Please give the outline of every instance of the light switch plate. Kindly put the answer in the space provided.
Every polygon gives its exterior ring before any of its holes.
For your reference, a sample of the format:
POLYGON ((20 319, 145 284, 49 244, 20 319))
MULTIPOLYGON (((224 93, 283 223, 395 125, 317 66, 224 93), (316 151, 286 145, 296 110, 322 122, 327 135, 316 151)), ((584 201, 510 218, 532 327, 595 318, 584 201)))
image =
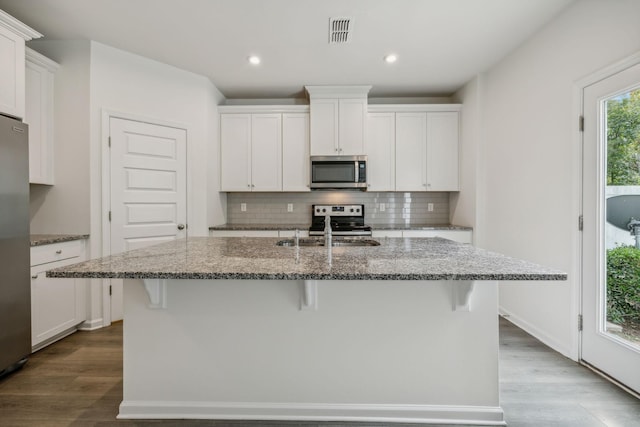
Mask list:
POLYGON ((240 206, 241 212, 246 212, 246 203, 241 203, 240 206))

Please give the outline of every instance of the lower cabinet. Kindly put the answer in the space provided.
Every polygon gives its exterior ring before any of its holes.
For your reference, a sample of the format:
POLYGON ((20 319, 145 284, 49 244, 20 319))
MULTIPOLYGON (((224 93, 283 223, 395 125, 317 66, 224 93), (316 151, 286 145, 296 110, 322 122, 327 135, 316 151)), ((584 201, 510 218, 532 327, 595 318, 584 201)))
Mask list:
MULTIPOLYGON (((295 237, 295 230, 210 230, 209 235, 212 237, 295 237)), ((299 237, 308 237, 308 229, 301 230, 299 232, 299 237)))
POLYGON ((32 247, 31 252, 31 296, 32 330, 32 347, 35 351, 75 331, 80 323, 86 320, 86 281, 82 279, 72 279, 46 278, 46 271, 85 260, 84 240, 72 241, 32 247))
POLYGON ((472 244, 472 230, 451 230, 447 229, 439 230, 435 229, 433 230, 374 230, 372 234, 374 238, 395 237, 403 237, 407 238, 411 237, 416 238, 421 238, 440 237, 462 243, 472 244))

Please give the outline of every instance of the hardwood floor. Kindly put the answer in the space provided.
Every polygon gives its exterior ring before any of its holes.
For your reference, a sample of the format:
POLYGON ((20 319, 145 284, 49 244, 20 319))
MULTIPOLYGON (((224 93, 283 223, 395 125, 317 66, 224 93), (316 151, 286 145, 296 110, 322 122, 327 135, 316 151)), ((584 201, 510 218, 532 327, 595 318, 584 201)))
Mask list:
MULTIPOLYGON (((214 427, 275 426, 344 426, 355 427, 384 425, 373 423, 310 422, 182 421, 128 421, 115 419, 122 396, 122 323, 116 323, 110 327, 91 332, 79 332, 34 354, 24 368, 0 381, 0 426, 13 427, 106 426, 210 426, 214 427)), ((500 322, 501 362, 501 401, 508 424, 513 427, 589 427, 593 426, 630 427, 640 426, 640 401, 583 367, 553 351, 502 318, 500 322)), ((389 424, 394 427, 413 426, 417 424, 389 424)))

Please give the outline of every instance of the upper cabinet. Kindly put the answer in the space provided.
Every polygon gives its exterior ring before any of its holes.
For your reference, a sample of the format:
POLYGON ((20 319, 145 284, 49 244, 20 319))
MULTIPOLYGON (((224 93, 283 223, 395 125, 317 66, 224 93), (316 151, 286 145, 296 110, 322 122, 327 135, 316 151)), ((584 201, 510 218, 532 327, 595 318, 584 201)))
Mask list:
POLYGON ((25 115, 24 120, 29 126, 29 183, 54 185, 53 164, 54 133, 53 129, 54 113, 54 77, 59 65, 33 50, 26 48, 26 82, 25 115))
POLYGON ((306 86, 310 102, 310 155, 362 155, 365 151, 366 124, 367 110, 367 95, 371 87, 367 86, 306 86))
POLYGON ((223 191, 282 191, 281 170, 281 116, 277 114, 222 114, 220 119, 221 141, 221 186, 223 191))
POLYGON ((278 191, 309 191, 309 119, 308 108, 268 106, 227 106, 220 107, 221 179, 221 191, 232 191, 236 192, 257 191, 273 192, 278 191))
POLYGON ((369 106, 367 150, 369 165, 369 191, 459 191, 459 119, 460 105, 383 105, 369 106))
POLYGON ((43 36, 6 13, 0 10, 0 113, 22 119, 25 115, 25 41, 43 36))
POLYGON ((283 191, 300 192, 310 191, 310 175, 309 120, 309 113, 282 113, 282 186, 283 191))

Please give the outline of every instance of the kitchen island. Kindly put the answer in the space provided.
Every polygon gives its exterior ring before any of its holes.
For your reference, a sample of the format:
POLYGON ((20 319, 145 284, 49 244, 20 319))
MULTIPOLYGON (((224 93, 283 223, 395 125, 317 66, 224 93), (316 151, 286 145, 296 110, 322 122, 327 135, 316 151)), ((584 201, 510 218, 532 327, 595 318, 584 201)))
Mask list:
POLYGON ((498 395, 498 355, 497 280, 566 280, 565 273, 443 239, 380 239, 380 247, 277 247, 278 238, 202 238, 190 238, 90 261, 48 272, 49 277, 125 278, 124 313, 124 395, 119 418, 185 419, 337 420, 505 425, 498 395))

